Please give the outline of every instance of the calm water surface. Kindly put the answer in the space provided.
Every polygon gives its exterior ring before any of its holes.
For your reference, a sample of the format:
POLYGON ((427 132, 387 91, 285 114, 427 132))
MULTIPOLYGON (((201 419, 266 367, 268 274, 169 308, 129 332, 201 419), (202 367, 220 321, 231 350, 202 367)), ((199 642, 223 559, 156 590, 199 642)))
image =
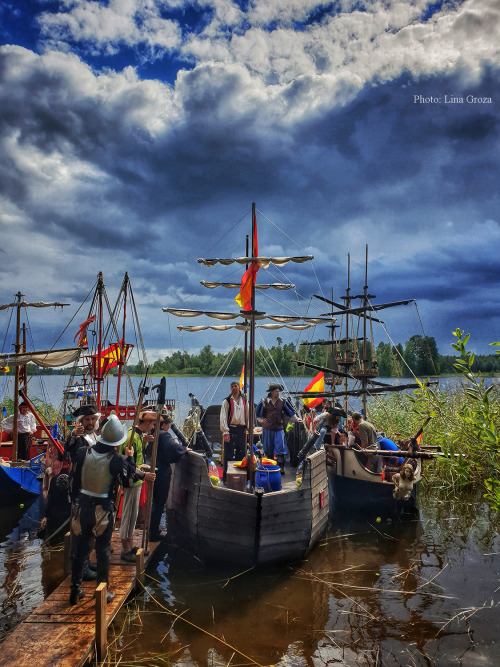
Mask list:
MULTIPOLYGON (((147 594, 139 595, 117 618, 110 632, 112 664, 175 665, 403 665, 500 665, 500 540, 494 518, 481 502, 423 501, 419 513, 400 520, 374 514, 352 516, 332 514, 328 533, 306 561, 292 565, 242 572, 235 563, 234 568, 205 567, 173 544, 147 576, 147 594)), ((1 508, 0 513, 2 575, 0 587, 2 610, 1 630, 4 636, 34 609, 63 578, 60 546, 42 547, 35 536, 40 516, 38 501, 29 507, 1 508)))

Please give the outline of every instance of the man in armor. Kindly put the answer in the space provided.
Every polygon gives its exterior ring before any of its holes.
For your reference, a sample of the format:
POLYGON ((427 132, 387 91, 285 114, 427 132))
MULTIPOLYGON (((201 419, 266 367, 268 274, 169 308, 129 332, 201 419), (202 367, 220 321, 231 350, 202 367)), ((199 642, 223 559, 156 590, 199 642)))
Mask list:
MULTIPOLYGON (((95 445, 87 448, 80 448, 76 453, 70 477, 70 491, 73 504, 73 512, 71 524, 72 536, 72 564, 70 594, 70 604, 74 606, 85 593, 81 586, 85 563, 88 558, 92 537, 95 537, 95 548, 97 560, 97 584, 104 582, 108 585, 109 573, 110 545, 114 522, 114 500, 118 483, 127 489, 139 478, 143 478, 145 473, 135 467, 132 447, 127 447, 125 451, 126 457, 118 454, 117 449, 127 438, 127 429, 123 426, 115 415, 111 415, 103 427, 95 445)), ((108 592, 107 597, 108 604, 114 599, 114 593, 108 592)))
POLYGON ((284 428, 284 414, 293 421, 301 421, 300 418, 296 417, 294 409, 289 399, 282 399, 278 394, 284 389, 281 384, 269 382, 268 387, 268 396, 259 403, 256 407, 256 415, 263 418, 262 424, 263 428, 262 435, 262 441, 264 450, 266 457, 271 458, 276 455, 276 461, 280 468, 281 474, 285 475, 285 457, 288 452, 285 439, 284 428))

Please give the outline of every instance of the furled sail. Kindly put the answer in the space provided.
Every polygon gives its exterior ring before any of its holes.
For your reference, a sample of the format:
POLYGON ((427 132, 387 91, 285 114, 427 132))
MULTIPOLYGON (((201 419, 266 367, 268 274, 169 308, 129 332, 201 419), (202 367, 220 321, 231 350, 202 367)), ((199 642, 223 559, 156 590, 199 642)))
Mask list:
POLYGON ((335 321, 332 317, 306 317, 296 316, 270 315, 261 312, 255 313, 242 311, 235 313, 228 313, 213 311, 201 311, 188 309, 162 308, 163 311, 178 317, 188 317, 205 316, 216 319, 223 320, 229 320, 241 317, 248 319, 252 318, 256 320, 268 319, 281 324, 288 324, 298 322, 304 322, 313 325, 335 321))
POLYGON ((199 258, 197 263, 201 263, 209 267, 215 266, 216 264, 229 265, 235 263, 243 265, 255 263, 258 263, 260 268, 268 268, 270 264, 277 266, 283 266, 289 262, 302 263, 314 259, 314 256, 308 255, 309 256, 289 257, 246 257, 223 259, 218 258, 214 259, 207 259, 199 258))
MULTIPOLYGON (((280 290, 286 290, 295 289, 295 285, 290 283, 291 284, 275 283, 271 283, 269 284, 257 284, 253 287, 258 290, 265 290, 270 288, 280 290)), ((200 281, 200 284, 207 288, 212 289, 219 287, 229 288, 234 289, 240 289, 241 283, 210 282, 207 281, 200 281)))
POLYGON ((19 302, 15 302, 8 304, 0 304, 0 310, 4 310, 8 308, 19 307, 35 307, 39 308, 44 307, 60 307, 69 306, 70 304, 55 302, 48 303, 44 302, 28 302, 23 301, 19 302))
MULTIPOLYGON (((239 323, 232 325, 209 325, 187 326, 177 326, 178 331, 194 332, 206 330, 224 331, 234 329, 245 331, 250 331, 250 324, 244 323, 239 323)), ((261 324, 259 325, 255 325, 255 328, 273 330, 285 328, 298 331, 305 330, 315 326, 314 324, 261 324)))
POLYGON ((29 352, 24 352, 17 354, 13 353, 9 355, 0 355, 0 366, 7 366, 11 367, 24 365, 31 362, 41 367, 54 368, 64 366, 73 362, 78 358, 82 348, 77 347, 58 350, 39 351, 29 352))

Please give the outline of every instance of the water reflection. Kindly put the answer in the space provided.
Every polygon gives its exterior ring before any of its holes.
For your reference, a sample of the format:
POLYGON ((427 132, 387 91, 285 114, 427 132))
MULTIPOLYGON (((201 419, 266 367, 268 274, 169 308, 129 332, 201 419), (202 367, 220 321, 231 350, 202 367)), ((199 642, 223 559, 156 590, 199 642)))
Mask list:
MULTIPOLYGON (((500 539, 498 535, 499 518, 479 502, 421 498, 421 512, 396 521, 390 516, 333 514, 328 534, 307 560, 299 564, 242 572, 236 563, 231 569, 205 568, 188 553, 172 546, 151 572, 146 584, 151 594, 139 597, 114 621, 112 653, 117 659, 153 665, 162 664, 158 655, 168 656, 171 665, 324 665, 500 665, 497 631, 500 621, 500 539)), ((0 590, 2 608, 1 633, 6 633, 27 615, 63 578, 61 545, 42 547, 35 535, 41 514, 38 504, 25 508, 13 508, 0 514, 2 576, 0 590)))
MULTIPOLYGON (((174 665, 238 664, 285 665, 472 665, 499 663, 500 651, 496 644, 496 628, 500 620, 499 599, 500 544, 495 525, 484 506, 436 502, 424 504, 421 513, 395 521, 390 517, 364 516, 332 516, 332 525, 322 544, 300 565, 253 571, 234 577, 238 570, 204 570, 184 553, 173 551, 159 565, 149 586, 152 596, 168 610, 182 616, 176 620, 166 612, 159 613, 152 598, 143 602, 137 612, 148 633, 148 650, 169 655, 174 665)), ((128 640, 138 634, 130 654, 139 657, 146 646, 137 616, 126 631, 128 640)))
POLYGON ((2 574, 0 578, 0 602, 1 606, 0 631, 0 640, 4 638, 18 623, 28 616, 59 583, 63 577, 63 569, 62 546, 41 546, 41 540, 36 536, 43 513, 43 505, 41 499, 36 499, 29 502, 2 507, 0 513, 0 564, 2 574))

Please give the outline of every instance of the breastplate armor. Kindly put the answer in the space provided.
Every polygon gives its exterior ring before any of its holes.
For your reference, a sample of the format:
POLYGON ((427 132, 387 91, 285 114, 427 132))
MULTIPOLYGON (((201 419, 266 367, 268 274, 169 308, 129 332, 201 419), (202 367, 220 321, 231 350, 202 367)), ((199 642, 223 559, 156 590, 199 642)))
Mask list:
POLYGON ((96 453, 94 449, 89 449, 85 458, 82 469, 82 480, 81 493, 95 497, 107 497, 111 480, 111 476, 109 468, 110 460, 110 453, 96 453))

